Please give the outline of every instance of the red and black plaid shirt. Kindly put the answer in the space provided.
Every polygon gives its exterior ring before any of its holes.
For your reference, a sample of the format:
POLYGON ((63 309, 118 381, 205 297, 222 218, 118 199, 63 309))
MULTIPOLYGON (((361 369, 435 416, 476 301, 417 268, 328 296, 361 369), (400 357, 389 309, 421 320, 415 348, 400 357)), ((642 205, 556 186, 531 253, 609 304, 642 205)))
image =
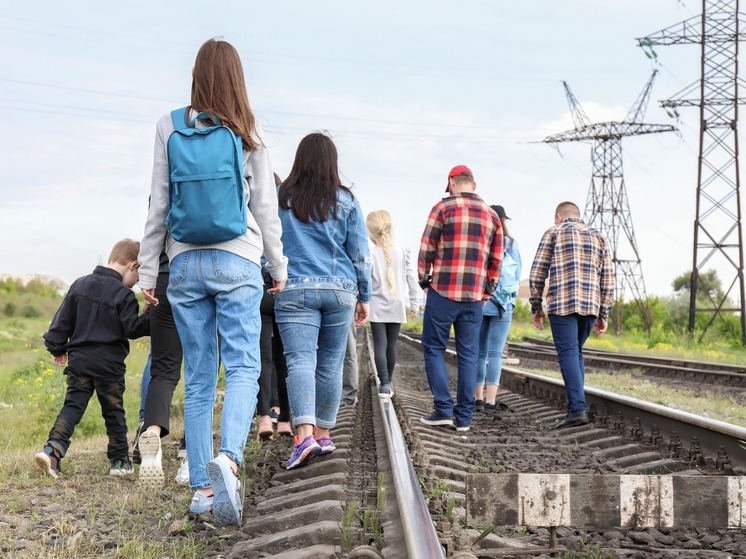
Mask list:
POLYGON ((457 193, 438 202, 431 211, 422 236, 418 260, 418 274, 420 279, 430 272, 432 279, 430 286, 439 294, 454 301, 471 302, 489 298, 495 289, 498 281, 503 254, 503 238, 501 222, 495 212, 475 193, 457 193))

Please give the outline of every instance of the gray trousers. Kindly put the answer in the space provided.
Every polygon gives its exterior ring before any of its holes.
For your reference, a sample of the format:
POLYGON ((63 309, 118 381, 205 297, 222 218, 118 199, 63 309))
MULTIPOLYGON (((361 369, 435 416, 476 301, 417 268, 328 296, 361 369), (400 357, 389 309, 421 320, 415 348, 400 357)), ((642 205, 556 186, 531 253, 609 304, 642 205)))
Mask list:
POLYGON ((353 321, 348 334, 347 347, 343 367, 343 383, 341 403, 347 405, 355 405, 357 402, 358 378, 357 339, 356 328, 353 321))

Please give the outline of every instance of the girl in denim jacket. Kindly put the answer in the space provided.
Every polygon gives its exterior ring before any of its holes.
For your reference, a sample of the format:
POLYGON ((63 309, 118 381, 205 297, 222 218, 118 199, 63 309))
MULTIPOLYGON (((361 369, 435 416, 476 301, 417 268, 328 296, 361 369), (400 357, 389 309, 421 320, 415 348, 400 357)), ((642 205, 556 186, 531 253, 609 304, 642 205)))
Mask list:
POLYGON ((364 218, 358 203, 348 187, 342 186, 338 173, 336 147, 329 137, 320 133, 311 133, 300 142, 291 172, 279 189, 279 213, 282 226, 282 241, 288 261, 288 280, 284 290, 275 297, 275 315, 284 347, 288 371, 287 384, 293 424, 296 430, 295 444, 286 469, 304 466, 312 457, 335 451, 329 430, 335 426, 342 385, 342 370, 349 328, 353 320, 358 327, 368 320, 371 291, 370 257, 364 218))

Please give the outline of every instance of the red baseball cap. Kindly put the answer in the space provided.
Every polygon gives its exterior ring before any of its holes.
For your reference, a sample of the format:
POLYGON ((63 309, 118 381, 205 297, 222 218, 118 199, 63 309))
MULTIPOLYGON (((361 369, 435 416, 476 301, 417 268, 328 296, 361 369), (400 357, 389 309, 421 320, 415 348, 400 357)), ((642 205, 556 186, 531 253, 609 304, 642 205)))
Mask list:
POLYGON ((467 166, 463 165, 458 165, 453 167, 449 173, 448 177, 449 181, 447 183, 445 192, 449 192, 449 182, 451 178, 458 176, 466 175, 473 178, 473 174, 471 170, 467 166))

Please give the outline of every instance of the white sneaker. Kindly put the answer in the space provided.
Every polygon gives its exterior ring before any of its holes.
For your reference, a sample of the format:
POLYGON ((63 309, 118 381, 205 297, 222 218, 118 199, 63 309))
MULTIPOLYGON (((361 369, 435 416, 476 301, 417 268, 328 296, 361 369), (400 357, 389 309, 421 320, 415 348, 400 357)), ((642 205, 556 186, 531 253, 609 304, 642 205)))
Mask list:
POLYGON ((139 471, 139 484, 148 487, 160 487, 164 485, 164 475, 162 465, 162 453, 161 448, 160 435, 152 431, 145 430, 141 435, 139 441, 139 448, 141 456, 141 463, 139 471))
POLYGON ((220 454, 216 458, 207 463, 206 469, 214 494, 212 511, 218 526, 226 526, 231 525, 240 526, 242 511, 242 506, 240 488, 240 483, 230 466, 230 462, 227 456, 220 454))
POLYGON ((176 474, 175 479, 176 483, 180 485, 188 485, 190 480, 189 473, 189 469, 188 458, 184 450, 184 453, 181 464, 176 474))

